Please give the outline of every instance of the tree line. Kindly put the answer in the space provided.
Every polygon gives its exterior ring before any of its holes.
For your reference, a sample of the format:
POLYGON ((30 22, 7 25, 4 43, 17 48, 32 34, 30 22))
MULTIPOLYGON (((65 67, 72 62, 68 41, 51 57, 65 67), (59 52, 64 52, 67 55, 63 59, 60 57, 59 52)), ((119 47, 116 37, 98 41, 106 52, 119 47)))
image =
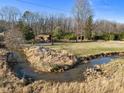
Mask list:
POLYGON ((4 31, 8 29, 14 29, 15 27, 19 27, 19 28, 26 40, 31 40, 35 38, 35 36, 42 34, 48 34, 52 35, 55 40, 67 39, 70 40, 76 40, 77 43, 79 40, 97 40, 101 39, 106 40, 120 40, 124 39, 124 24, 122 24, 105 20, 98 20, 94 21, 93 18, 93 12, 91 8, 90 4, 88 0, 75 0, 75 4, 73 10, 73 18, 72 16, 70 17, 64 16, 63 14, 57 15, 41 13, 34 12, 30 11, 26 11, 23 13, 20 12, 20 10, 14 7, 8 7, 8 6, 0 8, 0 32, 4 31))

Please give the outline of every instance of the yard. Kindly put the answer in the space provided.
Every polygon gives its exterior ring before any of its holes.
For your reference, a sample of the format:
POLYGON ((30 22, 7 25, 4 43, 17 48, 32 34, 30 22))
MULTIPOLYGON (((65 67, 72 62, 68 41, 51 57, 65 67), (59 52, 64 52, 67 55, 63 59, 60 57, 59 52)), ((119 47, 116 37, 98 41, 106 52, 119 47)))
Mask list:
POLYGON ((71 53, 79 56, 84 56, 97 54, 101 53, 110 52, 119 52, 124 51, 124 41, 106 41, 108 42, 103 41, 100 41, 96 42, 91 42, 77 43, 55 43, 52 47, 51 45, 45 46, 53 49, 64 50, 66 50, 71 53))

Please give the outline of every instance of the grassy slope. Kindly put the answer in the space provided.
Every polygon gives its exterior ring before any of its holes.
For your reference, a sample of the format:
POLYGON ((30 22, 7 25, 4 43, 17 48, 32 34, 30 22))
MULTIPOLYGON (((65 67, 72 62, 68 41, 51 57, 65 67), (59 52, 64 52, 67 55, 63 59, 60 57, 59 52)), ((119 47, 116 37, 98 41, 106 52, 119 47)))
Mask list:
POLYGON ((107 42, 94 42, 80 43, 62 43, 56 44, 53 46, 46 46, 53 49, 63 49, 68 51, 73 54, 84 56, 88 55, 101 53, 105 52, 120 51, 124 51, 124 42, 120 41, 111 41, 107 42))

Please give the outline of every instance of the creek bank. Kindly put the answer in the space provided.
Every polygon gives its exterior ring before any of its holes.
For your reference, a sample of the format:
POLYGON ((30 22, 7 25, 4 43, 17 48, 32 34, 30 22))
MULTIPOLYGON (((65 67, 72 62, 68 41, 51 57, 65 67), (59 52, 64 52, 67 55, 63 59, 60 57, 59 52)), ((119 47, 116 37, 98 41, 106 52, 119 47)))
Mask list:
POLYGON ((56 93, 54 92, 63 93, 123 93, 124 91, 124 87, 123 89, 124 83, 124 59, 122 60, 118 59, 120 60, 116 60, 107 64, 101 65, 100 68, 102 71, 103 72, 97 72, 95 69, 91 70, 93 69, 88 69, 86 74, 87 78, 85 81, 75 82, 63 82, 65 83, 57 82, 59 83, 44 81, 37 81, 32 84, 28 85, 26 88, 26 90, 31 91, 31 93, 35 92, 38 93, 43 93, 41 92, 47 93, 45 92, 50 93, 56 93))
POLYGON ((92 60, 100 58, 109 57, 114 58, 115 57, 124 56, 124 52, 112 52, 108 53, 101 53, 99 54, 91 55, 84 57, 78 57, 78 59, 79 59, 81 63, 87 63, 91 61, 92 60))
MULTIPOLYGON (((83 79, 88 77, 87 75, 90 75, 95 74, 99 72, 101 75, 102 73, 102 71, 99 65, 95 65, 99 63, 93 64, 92 65, 92 61, 98 59, 96 58, 102 59, 102 58, 103 57, 103 59, 105 58, 111 58, 111 56, 123 56, 123 52, 119 53, 120 52, 114 52, 112 53, 108 53, 104 54, 105 55, 103 56, 100 55, 103 55, 103 54, 100 54, 95 55, 94 59, 90 59, 90 61, 88 57, 87 58, 85 57, 82 59, 88 59, 86 60, 82 60, 81 62, 81 58, 79 62, 79 63, 76 64, 71 66, 71 67, 67 69, 69 70, 63 70, 64 71, 60 73, 58 72, 57 72, 58 70, 56 70, 56 72, 57 73, 51 72, 47 72, 39 71, 31 66, 32 64, 21 59, 16 59, 16 58, 20 58, 19 55, 15 54, 9 55, 10 58, 9 59, 11 58, 11 60, 9 62, 10 67, 12 68, 14 73, 15 73, 15 75, 21 79, 23 78, 27 80, 29 82, 31 82, 39 80, 56 81, 62 82, 67 81, 65 82, 70 81, 75 81, 79 80, 79 81, 83 79), (81 74, 79 73, 82 73, 83 72, 85 73, 84 76, 81 74), (14 58, 12 58, 13 56, 14 58), (86 62, 87 60, 87 64, 86 62), (72 68, 74 69, 71 69, 72 68)), ((110 62, 112 60, 105 60, 106 63, 110 62)), ((102 60, 98 60, 98 62, 100 61, 102 60)), ((59 70, 59 71, 63 71, 61 70, 59 70)), ((113 60, 113 57, 112 58, 113 60)))
POLYGON ((31 65, 33 67, 39 71, 48 72, 63 72, 76 67, 78 65, 84 63, 82 64, 88 63, 92 60, 104 57, 120 56, 123 56, 124 54, 124 52, 116 52, 106 53, 102 53, 94 55, 90 55, 85 57, 78 57, 67 52, 68 51, 62 50, 61 51, 53 50, 51 49, 38 46, 36 46, 34 47, 25 48, 24 51, 24 52, 28 61, 31 65))
POLYGON ((71 54, 66 51, 62 50, 60 51, 54 50, 47 48, 36 46, 35 47, 25 48, 24 50, 24 54, 25 54, 28 61, 31 65, 32 66, 39 71, 48 72, 64 72, 64 71, 69 69, 73 67, 72 66, 77 64, 79 62, 77 56, 75 56, 71 54))
MULTIPOLYGON (((116 60, 118 61, 110 62, 110 63, 99 66, 94 67, 96 68, 90 69, 92 68, 85 70, 87 69, 79 69, 80 73, 76 69, 80 67, 76 67, 81 65, 77 65, 74 69, 71 69, 65 72, 69 72, 71 70, 72 73, 70 74, 68 73, 64 74, 64 76, 72 78, 71 75, 73 75, 73 76, 81 74, 82 77, 80 78, 84 77, 82 75, 83 71, 86 71, 86 74, 85 72, 87 78, 86 82, 82 81, 78 82, 57 82, 52 82, 51 74, 54 74, 52 73, 49 75, 47 75, 47 78, 51 77, 51 81, 42 81, 42 79, 34 82, 28 85, 22 85, 25 83, 21 83, 20 79, 19 79, 10 71, 9 70, 7 66, 6 62, 1 61, 0 64, 0 70, 2 71, 0 77, 0 93, 30 93, 43 93, 41 92, 48 93, 55 93, 55 91, 50 91, 52 90, 56 90, 61 93, 65 92, 69 92, 69 93, 73 91, 75 93, 80 91, 80 93, 83 93, 85 89, 85 93, 93 93, 95 90, 95 93, 97 92, 101 92, 104 93, 110 91, 115 93, 123 93, 123 90, 122 91, 122 92, 119 92, 121 88, 122 90, 123 88, 124 80, 124 60, 116 60), (102 89, 103 91, 103 92, 101 91, 102 89), (96 87, 97 85, 97 89, 96 87)), ((59 78, 63 79, 67 79, 60 76, 56 73, 53 75, 57 76, 53 79, 59 79, 59 78)), ((76 79, 79 79, 79 77, 78 75, 75 79, 75 81, 77 81, 76 79)), ((82 66, 87 64, 82 64, 83 65, 79 68, 83 68, 82 66)), ((2 58, 4 55, 3 53, 2 58)), ((123 52, 122 55, 123 57, 123 52)), ((86 63, 88 64, 90 63, 86 63)), ((46 78, 45 76, 44 78, 46 78)), ((19 65, 19 62, 18 63, 19 65)))
POLYGON ((17 91, 21 91, 21 88, 24 87, 25 83, 17 77, 16 78, 15 73, 12 72, 10 67, 9 66, 7 61, 6 63, 6 53, 9 52, 5 49, 0 49, 0 93, 20 93, 17 91))
MULTIPOLYGON (((47 48, 37 46, 33 46, 35 47, 23 48, 26 59, 25 57, 26 60, 23 59, 25 58, 19 57, 21 56, 17 53, 13 53, 13 55, 9 56, 9 60, 16 62, 24 62, 29 63, 31 67, 39 71, 44 72, 63 72, 73 68, 80 64, 85 64, 90 62, 93 63, 97 64, 97 59, 98 59, 102 58, 101 59, 105 60, 105 62, 109 62, 111 60, 109 59, 114 59, 114 57, 118 56, 116 57, 123 56, 124 54, 124 52, 116 52, 106 53, 102 53, 94 55, 91 55, 83 57, 78 57, 67 52, 68 51, 62 50, 60 51, 54 50, 47 48), (95 62, 96 60, 96 63, 95 62)), ((102 65, 102 62, 101 63, 102 65)))

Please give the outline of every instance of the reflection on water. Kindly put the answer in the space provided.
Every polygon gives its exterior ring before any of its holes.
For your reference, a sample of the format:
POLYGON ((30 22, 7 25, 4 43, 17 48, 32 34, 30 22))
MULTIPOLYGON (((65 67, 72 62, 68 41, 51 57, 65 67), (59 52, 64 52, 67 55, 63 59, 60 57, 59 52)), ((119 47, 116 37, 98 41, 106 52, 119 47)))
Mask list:
POLYGON ((95 65, 106 64, 110 62, 115 59, 120 58, 117 56, 111 56, 107 57, 103 57, 95 59, 94 59, 90 61, 92 65, 95 65))

